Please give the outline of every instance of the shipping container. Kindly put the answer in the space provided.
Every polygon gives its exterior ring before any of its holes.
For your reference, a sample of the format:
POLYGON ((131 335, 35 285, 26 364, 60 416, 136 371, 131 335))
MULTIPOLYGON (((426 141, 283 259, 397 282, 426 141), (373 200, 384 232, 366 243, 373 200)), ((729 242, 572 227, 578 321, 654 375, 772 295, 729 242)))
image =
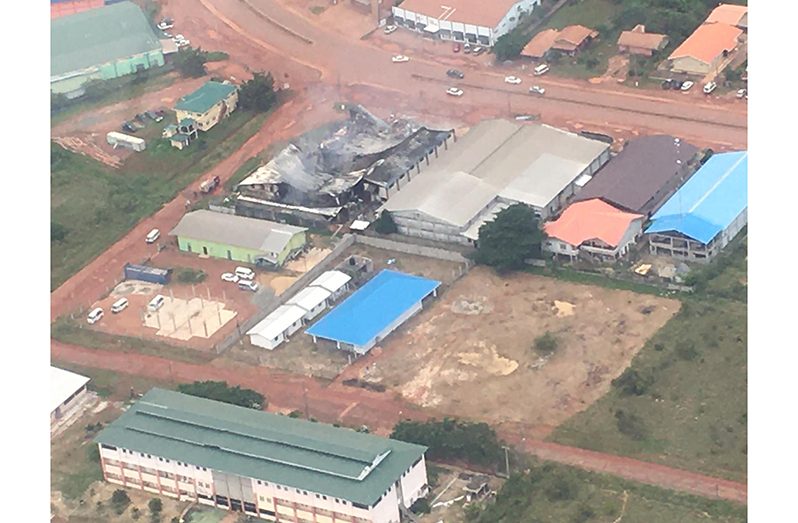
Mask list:
POLYGON ((124 268, 124 280, 137 280, 159 284, 168 284, 171 277, 172 269, 164 269, 150 266, 127 263, 124 268))

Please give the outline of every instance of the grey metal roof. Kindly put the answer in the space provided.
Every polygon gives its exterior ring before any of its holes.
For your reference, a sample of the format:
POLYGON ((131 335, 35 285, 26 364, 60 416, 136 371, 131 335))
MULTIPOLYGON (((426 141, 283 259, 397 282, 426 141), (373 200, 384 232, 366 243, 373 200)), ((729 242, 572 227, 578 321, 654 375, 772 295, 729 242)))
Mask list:
POLYGON ((311 422, 249 409, 166 390, 154 388, 96 436, 96 442, 163 457, 246 477, 268 481, 348 500, 371 506, 425 453, 425 447, 324 424, 311 422))
POLYGON ((455 143, 426 169, 386 202, 384 209, 395 212, 416 210, 457 226, 465 226, 497 196, 543 208, 608 148, 607 144, 548 126, 521 124, 504 120, 488 120, 480 123, 455 143))
POLYGON ((266 253, 281 253, 295 234, 306 231, 304 228, 252 218, 205 210, 198 210, 185 214, 176 227, 169 234, 173 236, 179 236, 256 250, 266 253))
POLYGON ((642 137, 629 141, 621 152, 609 161, 577 195, 577 200, 600 198, 609 203, 628 211, 644 214, 649 214, 657 209, 660 205, 678 186, 681 178, 680 169, 697 156, 699 149, 693 145, 680 139, 678 147, 673 136, 664 135, 642 137), (681 166, 676 161, 682 161, 681 166))

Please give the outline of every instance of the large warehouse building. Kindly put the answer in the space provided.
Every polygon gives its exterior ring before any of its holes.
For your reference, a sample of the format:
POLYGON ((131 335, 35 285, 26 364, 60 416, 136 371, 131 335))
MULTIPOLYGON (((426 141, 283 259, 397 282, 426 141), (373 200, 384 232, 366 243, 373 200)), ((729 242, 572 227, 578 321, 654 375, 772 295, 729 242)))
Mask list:
POLYGON ((90 378, 65 370, 51 366, 50 371, 51 411, 50 417, 52 425, 58 421, 67 417, 78 407, 87 395, 87 385, 90 378))
POLYGON ((164 60, 162 46, 145 15, 136 4, 126 1, 99 8, 87 10, 73 15, 56 18, 51 22, 51 92, 73 97, 81 95, 85 84, 91 80, 109 80, 150 68, 164 66, 164 60))
POLYGON ((651 254, 665 255, 689 261, 707 262, 716 256, 736 235, 747 223, 747 151, 714 154, 653 216, 651 224, 646 230, 651 254))
POLYGON ((531 13, 534 8, 540 4, 540 0, 448 0, 444 3, 437 0, 404 0, 400 5, 392 8, 394 23, 398 26, 413 30, 434 38, 464 42, 478 43, 482 45, 493 46, 498 38, 512 30, 518 23, 522 15, 531 13))
POLYGON ((160 389, 152 389, 96 437, 104 479, 111 483, 156 494, 239 512, 271 521, 299 523, 399 523, 401 508, 408 508, 428 491, 424 447, 332 426, 258 411, 160 389))
POLYGON ((364 354, 421 309, 423 300, 431 294, 436 295, 440 282, 434 280, 390 270, 383 270, 310 328, 306 330, 306 334, 312 335, 315 343, 320 338, 335 342, 338 349, 350 350, 359 355, 364 354))
POLYGON ((432 240, 475 245, 481 225, 493 219, 500 210, 515 203, 522 203, 532 207, 544 219, 558 212, 573 196, 610 158, 609 145, 545 125, 531 125, 501 120, 490 120, 479 123, 433 162, 429 168, 413 178, 403 189, 389 199, 382 209, 390 213, 400 233, 432 240))

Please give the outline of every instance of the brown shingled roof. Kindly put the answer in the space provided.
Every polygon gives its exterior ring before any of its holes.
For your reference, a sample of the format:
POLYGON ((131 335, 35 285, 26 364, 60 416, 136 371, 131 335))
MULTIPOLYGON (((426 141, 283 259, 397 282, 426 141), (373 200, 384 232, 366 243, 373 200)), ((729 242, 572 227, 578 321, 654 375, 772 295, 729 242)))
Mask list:
POLYGON ((691 57, 708 64, 724 52, 733 50, 737 46, 738 40, 743 31, 733 26, 721 23, 710 23, 699 26, 670 56, 671 60, 683 57, 691 57))
POLYGON ((598 37, 598 32, 582 25, 570 25, 561 30, 557 38, 557 43, 564 42, 577 47, 583 43, 586 39, 598 37))
POLYGON ((546 52, 550 50, 558 36, 559 31, 555 29, 547 29, 540 32, 533 37, 521 51, 521 55, 533 58, 542 58, 546 52))
POLYGON ((741 5, 721 4, 713 10, 704 23, 722 23, 735 26, 747 26, 747 6, 741 5))
POLYGON ((658 50, 667 45, 668 36, 655 33, 646 33, 644 25, 638 25, 630 31, 623 31, 620 36, 618 42, 619 46, 631 47, 645 49, 658 50))

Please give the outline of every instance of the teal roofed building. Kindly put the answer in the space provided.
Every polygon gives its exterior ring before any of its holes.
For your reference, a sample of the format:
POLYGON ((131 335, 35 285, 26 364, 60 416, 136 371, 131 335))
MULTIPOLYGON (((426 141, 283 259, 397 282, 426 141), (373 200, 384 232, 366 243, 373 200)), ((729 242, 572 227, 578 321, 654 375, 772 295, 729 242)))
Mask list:
POLYGON ((313 521, 317 522, 396 523, 400 521, 400 508, 408 508, 428 491, 425 460, 425 447, 355 431, 240 407, 156 388, 151 390, 97 436, 104 479, 110 483, 247 514, 271 521, 313 521))
POLYGON ((162 46, 145 15, 135 3, 125 1, 51 20, 51 92, 72 97, 82 95, 85 84, 91 80, 110 80, 140 71, 165 65, 162 46))
POLYGON ((195 120, 197 129, 201 131, 207 131, 233 112, 238 106, 238 87, 232 84, 213 81, 209 81, 197 90, 180 98, 175 106, 177 120, 180 122, 186 119, 195 120))

